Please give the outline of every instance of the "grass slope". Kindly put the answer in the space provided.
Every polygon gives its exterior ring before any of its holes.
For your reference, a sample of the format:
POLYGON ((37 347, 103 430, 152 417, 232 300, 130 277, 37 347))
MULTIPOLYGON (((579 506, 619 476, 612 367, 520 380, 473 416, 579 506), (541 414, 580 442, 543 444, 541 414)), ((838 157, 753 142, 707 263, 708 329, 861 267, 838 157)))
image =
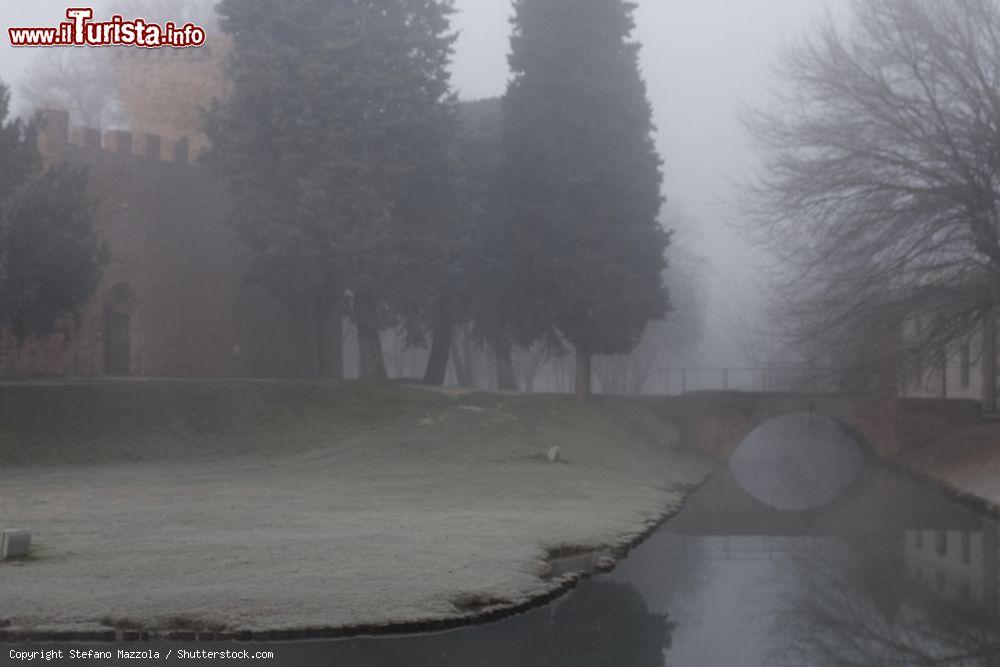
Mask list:
POLYGON ((335 441, 387 425, 395 420, 446 403, 447 397, 400 387, 381 388, 323 382, 178 380, 174 381, 109 381, 105 382, 0 384, 0 466, 171 460, 265 454, 282 455, 319 442, 335 441))
POLYGON ((408 387, 374 389, 346 383, 155 382, 120 384, 0 387, 0 452, 6 465, 0 469, 0 525, 31 527, 35 533, 35 552, 27 562, 0 564, 4 603, 0 622, 23 628, 107 625, 148 628, 209 627, 235 630, 380 625, 461 617, 488 607, 516 605, 552 591, 558 584, 544 579, 548 554, 614 544, 631 539, 680 504, 686 489, 704 479, 709 465, 674 451, 676 431, 647 407, 614 399, 583 406, 563 398, 473 394, 452 397, 408 387), (544 455, 552 444, 560 446, 568 463, 551 465, 544 455))

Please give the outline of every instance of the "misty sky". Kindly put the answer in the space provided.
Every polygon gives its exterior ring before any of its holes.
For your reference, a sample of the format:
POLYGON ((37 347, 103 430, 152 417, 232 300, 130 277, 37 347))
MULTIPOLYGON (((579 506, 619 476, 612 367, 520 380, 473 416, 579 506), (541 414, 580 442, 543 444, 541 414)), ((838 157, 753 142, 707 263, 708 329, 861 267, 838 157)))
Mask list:
MULTIPOLYGON (((711 260, 714 272, 712 322, 713 365, 743 363, 728 339, 734 323, 729 321, 740 302, 752 299, 743 260, 747 251, 724 222, 725 208, 716 202, 732 198, 730 182, 753 166, 753 152, 734 112, 741 100, 761 100, 759 93, 775 53, 785 38, 796 38, 822 12, 823 0, 638 0, 636 38, 643 44, 642 65, 655 115, 659 146, 665 162, 665 196, 701 222, 702 253, 711 260)), ((455 28, 461 32, 454 60, 454 83, 464 99, 503 94, 508 77, 507 64, 509 3, 504 0, 456 0, 455 28)), ((35 0, 31 3, 6 3, 0 8, 1 28, 17 25, 56 25, 68 4, 51 0, 35 0)), ((17 81, 35 50, 12 50, 4 34, 0 44, 0 79, 12 84, 16 98, 17 81)))
MULTIPOLYGON (((642 44, 642 66, 654 112, 660 151, 665 163, 665 194, 672 204, 700 222, 702 253, 712 262, 713 278, 708 340, 702 364, 738 366, 749 363, 735 338, 743 335, 742 325, 757 298, 757 286, 745 261, 749 251, 729 226, 731 209, 720 203, 732 200, 732 182, 754 166, 752 147, 734 112, 742 101, 751 102, 767 99, 760 94, 773 59, 784 42, 805 33, 827 4, 820 0, 638 0, 636 37, 642 44)), ((456 0, 459 13, 454 22, 461 32, 454 65, 455 83, 463 96, 472 98, 502 94, 508 78, 507 64, 509 3, 499 0, 456 0)))

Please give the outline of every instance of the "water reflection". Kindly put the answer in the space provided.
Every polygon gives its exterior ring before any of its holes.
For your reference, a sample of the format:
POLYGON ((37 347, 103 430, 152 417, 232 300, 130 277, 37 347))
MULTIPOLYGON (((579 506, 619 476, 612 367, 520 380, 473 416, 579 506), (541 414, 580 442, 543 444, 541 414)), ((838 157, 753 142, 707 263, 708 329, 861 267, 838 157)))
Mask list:
POLYGON ((580 667, 614 665, 633 667, 664 667, 664 651, 670 647, 672 626, 665 614, 652 613, 639 592, 628 583, 601 580, 593 582, 556 605, 489 627, 429 636, 389 640, 359 640, 327 645, 329 653, 324 657, 333 664, 355 667, 464 665, 490 667, 580 667))
MULTIPOLYGON (((968 561, 958 567, 941 546, 929 559, 924 548, 911 549, 923 531, 905 531, 891 540, 870 540, 838 550, 832 549, 820 557, 790 557, 790 576, 784 582, 769 582, 774 590, 782 590, 778 606, 771 612, 772 644, 767 665, 1000 665, 1000 643, 996 623, 996 557, 972 559, 972 545, 979 545, 980 556, 988 554, 997 539, 991 524, 985 531, 952 533, 970 545, 968 561)), ((940 530, 941 540, 938 545, 946 545, 948 533, 940 530)))

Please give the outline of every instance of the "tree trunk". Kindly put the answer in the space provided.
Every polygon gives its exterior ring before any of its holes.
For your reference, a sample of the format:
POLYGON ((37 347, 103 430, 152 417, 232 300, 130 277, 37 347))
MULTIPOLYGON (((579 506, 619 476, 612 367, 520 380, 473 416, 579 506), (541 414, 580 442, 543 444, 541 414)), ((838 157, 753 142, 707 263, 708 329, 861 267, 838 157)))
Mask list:
POLYGON ((574 396, 576 400, 585 401, 590 399, 592 395, 592 355, 578 347, 576 350, 576 356, 575 391, 574 396))
POLYGON ((523 377, 525 385, 525 391, 530 394, 534 392, 534 382, 544 362, 543 353, 537 349, 533 351, 529 351, 528 358, 529 363, 523 377))
POLYGON ((517 391, 517 385, 510 348, 508 345, 494 343, 493 347, 497 370, 497 383, 499 391, 517 391))
POLYGON ((387 381, 387 374, 381 346, 381 339, 378 329, 360 317, 356 323, 359 349, 359 377, 364 381, 381 383, 387 381))
POLYGON ((434 386, 443 386, 446 379, 449 357, 454 335, 454 325, 452 321, 450 310, 443 300, 439 305, 434 327, 432 344, 429 358, 425 373, 424 384, 434 386))
POLYGON ((316 366, 316 375, 321 378, 326 377, 327 373, 326 348, 326 326, 328 314, 318 313, 315 319, 315 328, 316 366))
POLYGON ((328 308, 319 307, 314 314, 314 331, 315 371, 316 377, 343 380, 343 336, 342 311, 339 305, 328 308))
POLYGON ((987 312, 983 328, 983 345, 981 370, 982 374, 982 404, 984 412, 995 412, 997 407, 997 329, 996 312, 991 310, 987 312))
POLYGON ((327 319, 325 339, 325 353, 326 377, 341 381, 344 377, 344 350, 343 317, 342 307, 338 305, 332 309, 327 319))
POLYGON ((454 340, 451 346, 451 355, 455 370, 457 380, 460 387, 465 388, 472 388, 474 382, 471 368, 472 364, 471 355, 463 355, 460 344, 458 340, 454 340))

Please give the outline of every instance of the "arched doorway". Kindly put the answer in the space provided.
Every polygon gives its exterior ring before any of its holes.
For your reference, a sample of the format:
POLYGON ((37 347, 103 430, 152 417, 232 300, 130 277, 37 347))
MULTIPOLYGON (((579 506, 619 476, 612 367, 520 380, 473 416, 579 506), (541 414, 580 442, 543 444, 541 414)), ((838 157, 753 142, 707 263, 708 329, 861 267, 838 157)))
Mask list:
POLYGON ((128 376, 131 372, 132 347, 130 334, 132 313, 134 309, 135 296, 128 284, 120 283, 112 288, 105 301, 103 316, 104 374, 110 376, 128 376))

